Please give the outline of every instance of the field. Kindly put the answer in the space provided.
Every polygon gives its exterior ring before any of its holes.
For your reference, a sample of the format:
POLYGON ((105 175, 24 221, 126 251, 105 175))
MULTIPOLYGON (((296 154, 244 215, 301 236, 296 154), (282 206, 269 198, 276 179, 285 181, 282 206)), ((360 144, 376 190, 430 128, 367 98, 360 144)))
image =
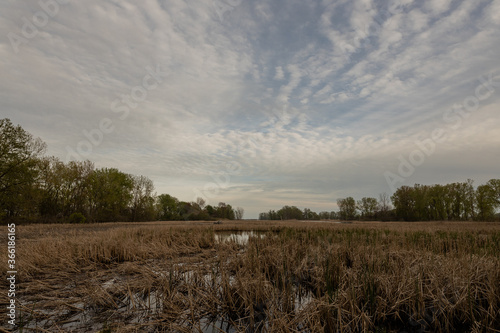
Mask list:
MULTIPOLYGON (((71 225, 18 225, 16 249, 18 273, 17 296, 19 332, 282 332, 500 332, 500 223, 458 222, 400 223, 362 222, 343 224, 333 222, 265 221, 227 222, 217 225, 210 222, 174 222, 71 225)), ((1 254, 2 289, 6 290, 7 246, 3 239, 1 254)), ((0 298, 2 327, 6 321, 7 294, 3 292, 0 298)))

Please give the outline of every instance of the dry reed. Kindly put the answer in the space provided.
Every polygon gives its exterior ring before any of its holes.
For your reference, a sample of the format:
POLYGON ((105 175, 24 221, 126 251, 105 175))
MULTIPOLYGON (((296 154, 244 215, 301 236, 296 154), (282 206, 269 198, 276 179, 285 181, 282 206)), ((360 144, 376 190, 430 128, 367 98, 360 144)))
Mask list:
MULTIPOLYGON (((402 331, 413 332, 436 331, 491 332, 500 331, 500 223, 355 223, 348 225, 329 223, 287 222, 256 222, 215 225, 206 222, 186 223, 105 224, 78 226, 55 225, 49 226, 19 226, 17 250, 18 264, 20 316, 18 323, 24 332, 32 331, 219 332, 231 331, 244 332, 395 332, 402 331), (215 234, 219 232, 240 232, 250 230, 258 232, 261 237, 251 237, 247 243, 240 243, 236 240, 216 241, 215 234)), ((6 253, 2 251, 0 266, 6 272, 6 253)), ((2 294, 0 301, 3 310, 8 299, 2 294)))

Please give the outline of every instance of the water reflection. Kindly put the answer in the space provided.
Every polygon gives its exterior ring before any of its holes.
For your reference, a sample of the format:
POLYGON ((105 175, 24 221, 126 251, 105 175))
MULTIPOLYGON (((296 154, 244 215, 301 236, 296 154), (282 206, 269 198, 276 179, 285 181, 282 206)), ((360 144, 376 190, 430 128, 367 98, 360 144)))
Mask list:
POLYGON ((231 231, 226 232, 217 232, 215 235, 215 241, 221 243, 219 242, 224 242, 233 241, 240 245, 246 245, 251 237, 259 238, 263 238, 266 236, 264 232, 252 231, 241 231, 237 232, 231 231))

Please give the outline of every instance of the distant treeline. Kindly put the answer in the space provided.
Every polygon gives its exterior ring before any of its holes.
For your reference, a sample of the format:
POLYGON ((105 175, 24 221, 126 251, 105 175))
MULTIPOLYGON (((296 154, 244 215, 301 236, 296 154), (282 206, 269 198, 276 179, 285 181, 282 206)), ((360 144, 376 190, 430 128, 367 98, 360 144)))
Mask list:
POLYGON ((316 213, 307 208, 302 211, 295 206, 285 206, 277 211, 272 210, 259 214, 259 220, 282 220, 289 219, 312 220, 325 219, 401 221, 437 221, 441 220, 466 221, 487 221, 500 220, 500 214, 495 212, 500 206, 500 179, 491 179, 485 184, 474 188, 473 181, 469 179, 465 182, 442 185, 428 185, 401 186, 390 198, 385 194, 381 194, 378 199, 370 197, 365 197, 357 201, 351 197, 343 198, 337 200, 338 211, 316 213))
POLYGON ((205 201, 200 198, 195 202, 183 202, 168 194, 155 195, 153 182, 145 176, 137 176, 124 173, 114 168, 96 168, 91 161, 62 163, 58 158, 43 156, 47 145, 39 139, 35 138, 19 126, 14 126, 9 119, 0 119, 0 219, 33 222, 91 222, 181 220, 241 219, 244 212, 242 208, 233 209, 231 205, 222 202, 215 206, 205 205, 205 201))

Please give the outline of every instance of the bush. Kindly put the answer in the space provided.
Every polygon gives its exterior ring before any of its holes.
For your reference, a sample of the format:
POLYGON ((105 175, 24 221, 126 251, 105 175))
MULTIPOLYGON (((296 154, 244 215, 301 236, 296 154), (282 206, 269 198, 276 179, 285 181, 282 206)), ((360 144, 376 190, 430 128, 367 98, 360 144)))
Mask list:
POLYGON ((69 218, 69 223, 73 223, 78 224, 87 222, 86 221, 86 219, 84 215, 80 213, 73 213, 69 218))

